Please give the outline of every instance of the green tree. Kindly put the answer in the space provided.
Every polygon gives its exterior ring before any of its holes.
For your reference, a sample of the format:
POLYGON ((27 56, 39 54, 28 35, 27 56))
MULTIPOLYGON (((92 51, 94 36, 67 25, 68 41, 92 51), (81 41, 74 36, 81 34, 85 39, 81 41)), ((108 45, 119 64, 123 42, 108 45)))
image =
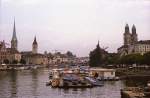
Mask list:
POLYGON ((6 64, 9 64, 9 60, 8 59, 4 59, 4 61, 2 61, 6 64))
POLYGON ((139 54, 128 54, 130 55, 122 56, 120 59, 120 63, 123 64, 131 65, 132 64, 142 64, 142 62, 143 56, 139 54))
POLYGON ((90 52, 89 57, 90 61, 89 62, 90 66, 94 67, 99 66, 103 63, 101 50, 99 44, 99 42, 97 46, 95 50, 94 48, 94 50, 90 52))
POLYGON ((143 63, 149 65, 150 65, 150 52, 148 52, 144 54, 143 57, 143 63))
POLYGON ((69 57, 74 57, 73 53, 69 51, 67 51, 66 55, 69 57))
POLYGON ((13 64, 17 64, 19 62, 17 60, 13 60, 12 63, 13 64))
POLYGON ((109 55, 107 59, 108 64, 118 64, 119 63, 118 59, 119 61, 119 55, 115 53, 109 53, 109 55))
POLYGON ((23 59, 21 59, 20 62, 22 64, 26 64, 26 61, 23 59))

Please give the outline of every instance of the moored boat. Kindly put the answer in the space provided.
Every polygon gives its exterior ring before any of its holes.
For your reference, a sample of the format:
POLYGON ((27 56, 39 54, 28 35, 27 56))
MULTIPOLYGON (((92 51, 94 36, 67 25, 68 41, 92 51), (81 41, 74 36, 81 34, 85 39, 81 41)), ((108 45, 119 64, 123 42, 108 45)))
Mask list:
POLYGON ((103 81, 99 81, 98 79, 95 79, 91 77, 85 77, 86 80, 90 82, 93 86, 103 86, 104 85, 103 81))

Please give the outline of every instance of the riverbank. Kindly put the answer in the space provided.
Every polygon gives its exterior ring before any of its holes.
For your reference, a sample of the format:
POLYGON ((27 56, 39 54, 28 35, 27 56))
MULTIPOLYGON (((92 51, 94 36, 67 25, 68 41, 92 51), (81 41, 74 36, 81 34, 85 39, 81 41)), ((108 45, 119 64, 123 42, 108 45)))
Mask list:
POLYGON ((0 65, 0 71, 13 70, 26 70, 31 69, 44 68, 46 66, 42 65, 37 65, 29 64, 31 65, 19 64, 6 64, 8 65, 4 64, 2 65, 0 65))
POLYGON ((149 69, 145 68, 140 69, 142 68, 117 68, 116 71, 116 76, 121 77, 119 78, 124 79, 132 77, 150 77, 150 69, 148 68, 149 69))

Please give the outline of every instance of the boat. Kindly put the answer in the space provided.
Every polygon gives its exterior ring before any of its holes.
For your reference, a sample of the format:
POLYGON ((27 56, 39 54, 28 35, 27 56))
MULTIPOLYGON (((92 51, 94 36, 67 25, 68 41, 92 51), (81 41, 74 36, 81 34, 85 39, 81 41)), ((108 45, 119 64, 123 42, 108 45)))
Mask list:
POLYGON ((98 80, 99 79, 95 79, 91 77, 86 77, 84 78, 94 86, 103 86, 105 84, 103 82, 98 80))
POLYGON ((65 78, 60 82, 60 86, 59 84, 58 88, 92 88, 93 86, 93 85, 83 80, 80 80, 76 79, 78 80, 71 78, 65 78))
POLYGON ((57 69, 53 69, 49 71, 49 79, 52 79, 54 77, 52 76, 57 76, 61 74, 63 70, 64 69, 59 69, 55 68, 57 69))
MULTIPOLYGON (((66 74, 60 77, 59 76, 55 74, 52 79, 51 84, 52 87, 55 88, 91 88, 94 86, 92 84, 85 80, 83 80, 85 79, 75 74, 66 74)), ((47 83, 48 86, 50 83, 47 83)))
POLYGON ((103 81, 100 81, 97 79, 84 75, 80 73, 77 73, 71 70, 57 69, 52 69, 49 74, 49 79, 51 79, 51 81, 46 83, 47 87, 49 85, 51 85, 51 87, 56 88, 91 88, 97 86, 102 86, 104 85, 103 81))
POLYGON ((89 84, 89 85, 75 84, 77 85, 73 84, 69 84, 71 85, 64 86, 60 86, 57 88, 65 88, 63 89, 70 88, 92 88, 93 86, 89 84))
POLYGON ((49 75, 49 79, 52 79, 53 75, 53 74, 50 70, 49 75))
POLYGON ((50 86, 52 84, 52 80, 50 78, 49 82, 46 82, 46 86, 50 86))
POLYGON ((117 81, 121 79, 118 77, 98 77, 96 78, 100 81, 117 81))

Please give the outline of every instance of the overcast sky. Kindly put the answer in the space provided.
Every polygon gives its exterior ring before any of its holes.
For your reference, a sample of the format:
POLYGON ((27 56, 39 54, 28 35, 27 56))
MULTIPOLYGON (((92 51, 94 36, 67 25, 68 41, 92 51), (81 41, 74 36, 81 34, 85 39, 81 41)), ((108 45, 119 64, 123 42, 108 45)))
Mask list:
POLYGON ((112 52, 116 52, 118 47, 120 47, 123 43, 123 39, 124 27, 127 22, 131 28, 134 23, 136 25, 139 40, 146 40, 150 39, 150 0, 0 0, 0 40, 4 40, 9 44, 12 36, 14 16, 16 21, 16 26, 17 36, 19 43, 19 51, 26 51, 31 50, 31 46, 35 35, 37 36, 37 40, 39 45, 39 52, 43 52, 46 50, 52 52, 56 50, 63 52, 69 50, 73 52, 79 56, 88 56, 90 51, 95 48, 99 39, 101 47, 109 47, 106 51, 112 52))

